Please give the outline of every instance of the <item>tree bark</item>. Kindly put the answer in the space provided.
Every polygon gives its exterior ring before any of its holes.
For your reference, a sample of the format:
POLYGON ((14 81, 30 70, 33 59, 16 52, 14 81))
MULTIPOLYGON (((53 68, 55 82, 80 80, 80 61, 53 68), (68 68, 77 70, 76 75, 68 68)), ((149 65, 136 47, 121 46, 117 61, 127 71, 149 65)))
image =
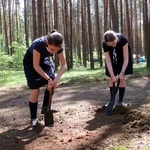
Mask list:
POLYGON ((99 18, 99 6, 98 8, 99 4, 98 6, 98 0, 95 0, 95 13, 96 27, 96 41, 97 45, 98 59, 100 63, 100 67, 104 66, 103 65, 102 56, 102 49, 101 42, 102 44, 101 37, 100 27, 99 18))
POLYGON ((9 56, 10 53, 9 48, 9 44, 8 33, 8 29, 6 15, 6 1, 2 0, 2 5, 3 13, 4 25, 5 37, 5 41, 6 51, 9 56))
POLYGON ((86 11, 84 5, 85 7, 85 0, 82 2, 81 3, 81 15, 82 29, 82 47, 83 61, 83 66, 86 67, 87 67, 86 58, 87 49, 86 36, 86 11))
POLYGON ((107 0, 102 1, 104 2, 104 31, 105 33, 108 29, 108 16, 107 18, 108 14, 108 0, 107 0))
POLYGON ((119 32, 119 24, 117 18, 118 18, 117 14, 118 14, 117 10, 115 8, 114 4, 114 0, 109 0, 109 5, 110 3, 109 7, 110 9, 110 13, 111 17, 110 15, 112 22, 112 29, 117 32, 119 32))
POLYGON ((93 45, 92 32, 92 28, 91 17, 90 12, 91 14, 90 1, 91 0, 87 0, 87 6, 88 20, 88 30, 89 36, 88 34, 89 38, 89 42, 88 40, 89 44, 89 48, 90 56, 90 68, 93 69, 94 69, 93 53, 93 45))
POLYGON ((38 16, 37 21, 38 27, 38 31, 37 34, 38 32, 38 37, 42 36, 43 34, 43 0, 37 0, 37 6, 38 10, 37 8, 38 11, 37 12, 38 16))

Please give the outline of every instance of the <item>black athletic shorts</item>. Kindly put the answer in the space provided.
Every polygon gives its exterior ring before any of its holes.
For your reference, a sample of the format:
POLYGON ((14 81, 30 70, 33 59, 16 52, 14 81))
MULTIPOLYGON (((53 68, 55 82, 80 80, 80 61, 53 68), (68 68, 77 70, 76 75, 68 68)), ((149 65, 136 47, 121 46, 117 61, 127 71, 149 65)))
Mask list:
MULTIPOLYGON (((23 61, 24 70, 27 81, 27 84, 30 89, 37 89, 49 83, 48 82, 45 78, 44 78, 39 75, 35 70, 33 66, 33 63, 30 63, 23 61)), ((47 74, 53 81, 55 77, 55 71, 54 71, 55 69, 53 64, 47 59, 45 59, 43 63, 40 64, 41 67, 47 74)))

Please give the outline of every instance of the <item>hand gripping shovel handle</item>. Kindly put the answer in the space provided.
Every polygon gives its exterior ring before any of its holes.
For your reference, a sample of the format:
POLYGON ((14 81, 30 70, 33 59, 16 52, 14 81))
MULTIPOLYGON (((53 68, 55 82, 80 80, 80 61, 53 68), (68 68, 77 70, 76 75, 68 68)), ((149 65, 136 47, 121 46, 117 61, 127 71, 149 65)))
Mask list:
POLYGON ((53 126, 54 122, 53 116, 53 112, 51 111, 52 99, 53 91, 54 93, 53 88, 50 93, 49 91, 49 103, 47 113, 45 114, 44 115, 45 126, 53 126))
POLYGON ((119 86, 120 82, 120 78, 119 80, 118 78, 117 87, 115 85, 115 81, 113 84, 112 97, 112 98, 109 102, 106 108, 105 114, 106 113, 107 115, 111 115, 112 113, 113 108, 115 104, 115 96, 117 93, 119 86))

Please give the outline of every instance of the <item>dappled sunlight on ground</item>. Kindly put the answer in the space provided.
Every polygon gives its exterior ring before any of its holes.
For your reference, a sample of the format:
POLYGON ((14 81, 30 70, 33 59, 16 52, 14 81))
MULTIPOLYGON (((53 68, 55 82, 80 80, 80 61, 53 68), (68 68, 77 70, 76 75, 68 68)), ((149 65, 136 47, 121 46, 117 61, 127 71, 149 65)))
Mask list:
MULTIPOLYGON (((29 89, 27 88, 0 90, 0 149, 5 150, 13 149, 20 150, 66 150, 94 150, 113 149, 121 147, 125 149, 130 149, 134 150, 139 149, 148 150, 150 147, 149 137, 150 133, 150 114, 149 110, 150 106, 150 79, 147 77, 143 77, 139 78, 129 78, 127 82, 125 101, 129 106, 125 108, 115 107, 112 116, 106 116, 103 107, 110 98, 109 93, 108 80, 86 83, 82 83, 74 85, 58 87, 53 97, 53 102, 52 107, 59 109, 58 113, 54 114, 54 127, 44 127, 44 116, 40 114, 41 110, 44 88, 41 89, 38 106, 38 110, 39 126, 34 129, 29 126, 30 121, 29 118, 30 115, 28 105, 29 89)), ((115 99, 118 100, 118 94, 115 99)))

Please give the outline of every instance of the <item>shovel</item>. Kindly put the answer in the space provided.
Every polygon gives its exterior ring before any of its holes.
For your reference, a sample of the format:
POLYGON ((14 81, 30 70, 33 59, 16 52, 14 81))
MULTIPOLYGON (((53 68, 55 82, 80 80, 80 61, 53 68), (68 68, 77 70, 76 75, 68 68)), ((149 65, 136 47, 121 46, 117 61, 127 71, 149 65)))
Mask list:
POLYGON ((45 126, 50 127, 52 127, 54 124, 53 111, 51 110, 52 98, 53 92, 53 88, 50 93, 49 91, 50 96, 49 94, 49 102, 48 106, 47 111, 44 115, 44 118, 45 126))
POLYGON ((118 79, 117 86, 116 88, 115 83, 114 81, 113 85, 112 94, 112 98, 108 103, 106 107, 105 113, 108 115, 112 115, 112 111, 115 104, 115 96, 117 93, 119 87, 120 81, 120 79, 118 79))

